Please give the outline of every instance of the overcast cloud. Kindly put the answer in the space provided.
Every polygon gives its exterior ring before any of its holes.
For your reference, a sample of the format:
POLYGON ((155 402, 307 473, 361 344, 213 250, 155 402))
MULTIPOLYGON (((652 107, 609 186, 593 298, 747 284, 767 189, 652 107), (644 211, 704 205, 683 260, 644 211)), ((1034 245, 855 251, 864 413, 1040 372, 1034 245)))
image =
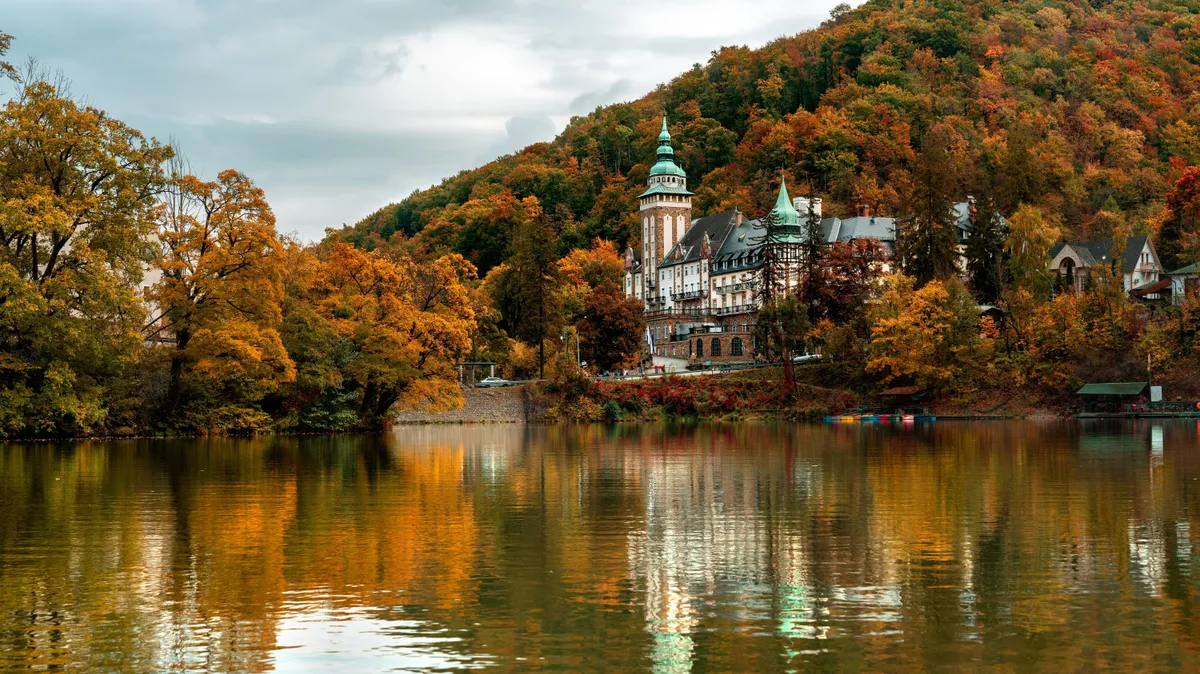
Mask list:
POLYGON ((73 92, 160 140, 176 138, 196 171, 209 179, 225 167, 243 170, 265 188, 283 231, 296 231, 309 240, 450 175, 559 133, 572 115, 588 113, 597 106, 638 98, 725 45, 761 46, 773 38, 811 28, 825 18, 838 0, 695 0, 691 2, 473 0, 6 0, 0 30, 14 35, 13 63, 32 55, 73 80, 73 92))

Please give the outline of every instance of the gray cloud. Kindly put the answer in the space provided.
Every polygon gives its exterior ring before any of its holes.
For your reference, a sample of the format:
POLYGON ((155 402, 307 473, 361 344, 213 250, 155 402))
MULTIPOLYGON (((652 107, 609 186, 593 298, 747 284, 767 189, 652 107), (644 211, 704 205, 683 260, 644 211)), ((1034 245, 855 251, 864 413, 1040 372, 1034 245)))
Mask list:
POLYGON ((480 162, 485 163, 493 158, 512 153, 529 145, 538 142, 542 142, 553 138, 557 131, 555 124, 547 114, 530 114, 511 117, 505 124, 505 135, 492 143, 480 156, 480 162))
POLYGON ((581 4, 546 0, 111 0, 7 0, 0 29, 16 36, 12 61, 33 55, 72 78, 74 92, 159 139, 177 137, 195 167, 209 177, 225 167, 242 169, 266 189, 283 228, 317 239, 325 227, 350 222, 423 186, 534 142, 550 140, 570 115, 588 113, 597 106, 638 97, 699 61, 722 44, 758 44, 814 26, 838 0, 817 0, 804 8, 789 0, 756 0, 735 5, 717 0, 699 0, 675 7, 625 0, 581 4))

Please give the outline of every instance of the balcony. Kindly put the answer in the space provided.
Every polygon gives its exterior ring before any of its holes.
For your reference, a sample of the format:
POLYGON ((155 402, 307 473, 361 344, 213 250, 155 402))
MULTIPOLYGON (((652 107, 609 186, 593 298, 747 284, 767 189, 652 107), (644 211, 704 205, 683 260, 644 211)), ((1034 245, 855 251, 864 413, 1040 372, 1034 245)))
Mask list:
POLYGON ((723 294, 754 290, 757 286, 757 282, 753 281, 746 281, 724 286, 720 286, 716 289, 719 294, 723 294))
POLYGON ((675 296, 675 301, 683 301, 702 298, 706 293, 702 290, 695 290, 681 293, 675 296))
POLYGON ((714 312, 704 308, 691 308, 657 309, 652 306, 648 306, 644 315, 646 319, 678 317, 705 318, 712 316, 714 312))

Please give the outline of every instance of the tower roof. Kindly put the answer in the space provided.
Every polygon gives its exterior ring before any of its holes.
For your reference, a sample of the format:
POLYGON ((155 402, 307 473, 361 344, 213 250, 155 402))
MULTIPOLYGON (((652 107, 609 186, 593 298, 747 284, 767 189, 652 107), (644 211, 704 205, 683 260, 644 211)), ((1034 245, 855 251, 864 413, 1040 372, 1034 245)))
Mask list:
POLYGON ((666 116, 664 114, 661 132, 658 139, 657 160, 650 172, 649 176, 671 175, 686 178, 686 173, 674 161, 674 154, 670 136, 667 126, 666 116))
POLYGON ((800 221, 799 214, 792 203, 787 191, 785 176, 781 180, 781 185, 776 204, 772 211, 778 225, 799 225, 800 221))

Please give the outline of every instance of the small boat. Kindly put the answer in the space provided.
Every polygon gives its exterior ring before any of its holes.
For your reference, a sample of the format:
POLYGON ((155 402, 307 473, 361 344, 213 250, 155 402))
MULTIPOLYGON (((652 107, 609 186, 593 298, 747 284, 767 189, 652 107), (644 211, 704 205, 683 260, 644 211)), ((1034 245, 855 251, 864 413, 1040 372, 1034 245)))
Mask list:
POLYGON ((933 422, 938 418, 934 415, 918 415, 915 417, 915 421, 922 422, 933 422))
POLYGON ((833 423, 837 422, 838 418, 839 417, 831 416, 824 416, 823 418, 823 422, 826 423, 833 423))
POLYGON ((905 423, 913 423, 915 420, 915 415, 909 414, 904 414, 901 419, 905 423))
POLYGON ((838 419, 843 423, 853 423, 858 419, 852 415, 843 415, 838 419))
POLYGON ((863 415, 858 419, 864 423, 874 423, 880 420, 880 417, 877 415, 863 415))

